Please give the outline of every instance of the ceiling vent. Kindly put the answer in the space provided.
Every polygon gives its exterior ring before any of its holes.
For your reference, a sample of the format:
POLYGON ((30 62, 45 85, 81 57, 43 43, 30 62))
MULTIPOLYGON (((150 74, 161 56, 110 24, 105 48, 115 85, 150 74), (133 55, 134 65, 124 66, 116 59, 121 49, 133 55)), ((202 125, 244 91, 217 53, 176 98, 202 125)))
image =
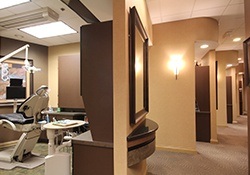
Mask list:
POLYGON ((41 24, 46 22, 50 22, 57 21, 59 17, 59 15, 51 9, 47 7, 38 10, 32 11, 27 12, 14 15, 5 17, 4 18, 0 18, 0 30, 6 29, 17 28, 25 27, 34 25, 41 24))

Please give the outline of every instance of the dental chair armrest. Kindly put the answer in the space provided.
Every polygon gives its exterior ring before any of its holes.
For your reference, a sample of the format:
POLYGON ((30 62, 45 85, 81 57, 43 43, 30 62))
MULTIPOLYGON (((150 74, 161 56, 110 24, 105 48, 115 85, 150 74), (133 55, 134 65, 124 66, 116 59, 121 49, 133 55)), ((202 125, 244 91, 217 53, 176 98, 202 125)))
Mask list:
POLYGON ((16 127, 13 123, 8 120, 4 119, 1 119, 0 121, 0 125, 4 124, 5 123, 9 124, 11 126, 14 131, 16 131, 16 127))

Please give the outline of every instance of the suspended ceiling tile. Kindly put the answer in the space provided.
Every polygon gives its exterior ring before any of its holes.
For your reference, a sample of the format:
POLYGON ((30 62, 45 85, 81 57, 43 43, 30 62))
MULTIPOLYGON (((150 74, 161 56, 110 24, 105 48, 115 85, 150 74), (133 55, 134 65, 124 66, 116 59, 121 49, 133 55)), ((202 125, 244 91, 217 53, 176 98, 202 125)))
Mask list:
POLYGON ((245 0, 231 0, 230 3, 231 4, 237 4, 242 3, 243 5, 244 1, 245 0))
POLYGON ((160 0, 147 0, 147 6, 150 8, 148 8, 150 15, 151 19, 153 18, 157 18, 161 16, 161 13, 159 9, 160 9, 160 0))
POLYGON ((220 18, 220 17, 225 9, 225 7, 218 7, 214 8, 201 10, 193 11, 192 16, 193 17, 216 17, 220 18))
POLYGON ((231 31, 235 29, 236 28, 238 28, 244 24, 244 18, 240 17, 222 16, 224 17, 220 18, 219 24, 220 30, 225 30, 225 29, 229 31, 231 31))
POLYGON ((35 3, 41 7, 49 7, 54 11, 59 14, 59 20, 70 19, 70 18, 74 18, 78 15, 66 5, 59 0, 51 0, 53 1, 49 0, 35 0, 34 3, 35 3))
POLYGON ((225 7, 229 4, 230 0, 196 0, 195 7, 194 5, 194 10, 210 9, 212 8, 221 7, 225 7))
POLYGON ((190 1, 184 0, 161 0, 160 3, 161 10, 161 14, 162 16, 173 15, 187 13, 191 14, 193 5, 195 1, 196 0, 188 0, 190 1))
POLYGON ((80 0, 100 21, 108 21, 113 19, 113 1, 111 0, 80 0))
POLYGON ((6 9, 2 9, 1 11, 0 9, 0 18, 1 18, 12 15, 14 14, 6 9))
POLYGON ((63 38, 66 42, 67 40, 67 43, 73 43, 80 42, 80 35, 78 32, 77 34, 65 35, 59 37, 63 38))
POLYGON ((73 18, 69 19, 63 21, 72 28, 74 29, 79 33, 80 32, 80 28, 82 25, 86 25, 87 23, 83 20, 80 18, 74 17, 76 18, 73 18))
POLYGON ((181 14, 172 15, 164 16, 162 18, 162 22, 168 22, 181 20, 185 19, 189 19, 190 17, 190 13, 183 13, 181 14))
POLYGON ((9 11, 14 14, 17 14, 29 11, 40 9, 41 8, 32 2, 27 2, 29 3, 26 3, 19 5, 8 8, 7 7, 8 11, 9 11))
POLYGON ((223 14, 224 15, 228 15, 226 16, 233 15, 239 15, 244 16, 244 4, 235 4, 233 5, 229 5, 228 7, 223 14))

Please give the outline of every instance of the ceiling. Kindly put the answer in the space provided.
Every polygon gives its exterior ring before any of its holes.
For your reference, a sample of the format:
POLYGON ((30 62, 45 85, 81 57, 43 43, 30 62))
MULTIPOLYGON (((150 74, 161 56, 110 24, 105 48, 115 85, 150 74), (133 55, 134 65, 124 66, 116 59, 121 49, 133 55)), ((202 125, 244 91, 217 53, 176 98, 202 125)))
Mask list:
POLYGON ((242 50, 242 42, 245 38, 244 4, 244 0, 147 0, 148 7, 151 18, 153 24, 187 19, 201 17, 211 17, 217 20, 219 25, 219 35, 218 46, 215 50, 242 50), (243 39, 239 42, 233 42, 233 38, 239 37, 243 39))
MULTIPOLYGON (((244 0, 146 0, 151 19, 153 24, 187 19, 201 17, 211 17, 219 21, 219 40, 218 47, 216 44, 216 50, 242 50, 242 42, 245 38, 244 13, 244 0), (231 40, 235 37, 241 37, 242 39, 240 42, 236 43, 231 40)), ((87 23, 82 19, 67 6, 59 0, 33 0, 31 2, 8 8, 0 10, 0 18, 28 11, 39 9, 43 7, 49 7, 57 13, 59 14, 59 20, 63 21, 76 30, 79 33, 67 35, 42 39, 38 39, 22 32, 17 29, 0 30, 0 36, 16 39, 48 46, 79 42, 80 40, 80 26, 84 25, 87 23)), ((112 20, 112 0, 80 0, 100 21, 105 21, 112 20)))
MULTIPOLYGON (((65 4, 59 0, 31 0, 31 2, 26 3, 12 7, 0 10, 0 18, 25 12, 40 9, 44 7, 49 7, 57 13, 59 14, 59 20, 64 22, 77 31, 79 33, 67 35, 55 37, 40 39, 34 37, 24 33, 16 28, 5 30, 0 30, 0 36, 6 37, 29 42, 43 45, 48 46, 58 45, 71 43, 80 42, 80 26, 88 24, 82 19, 65 4)), ((112 0, 80 0, 100 21, 112 20, 112 0)))

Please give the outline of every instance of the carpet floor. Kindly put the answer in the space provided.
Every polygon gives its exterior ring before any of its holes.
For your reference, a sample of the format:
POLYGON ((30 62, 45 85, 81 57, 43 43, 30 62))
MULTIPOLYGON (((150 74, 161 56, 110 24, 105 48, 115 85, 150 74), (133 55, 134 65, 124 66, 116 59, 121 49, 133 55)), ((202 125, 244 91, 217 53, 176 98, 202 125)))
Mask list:
POLYGON ((152 156, 147 159, 148 169, 147 175, 248 175, 248 159, 247 136, 247 119, 245 116, 237 117, 238 124, 228 124, 228 127, 218 127, 218 144, 213 144, 201 142, 197 142, 197 150, 198 154, 190 154, 169 152, 160 150, 157 150, 152 156))
MULTIPOLYGON (((213 144, 201 142, 197 142, 197 150, 198 154, 190 154, 170 152, 160 150, 156 150, 154 154, 147 159, 148 169, 147 175, 246 175, 248 174, 247 131, 247 118, 243 116, 237 118, 238 124, 229 124, 228 127, 218 127, 218 136, 219 144, 213 144)), ((44 165, 42 165, 33 169, 15 168, 11 170, 0 170, 0 175, 44 175, 44 165)), ((47 152, 47 144, 37 144, 34 150, 34 152, 40 153, 42 156, 46 156, 47 152)))

